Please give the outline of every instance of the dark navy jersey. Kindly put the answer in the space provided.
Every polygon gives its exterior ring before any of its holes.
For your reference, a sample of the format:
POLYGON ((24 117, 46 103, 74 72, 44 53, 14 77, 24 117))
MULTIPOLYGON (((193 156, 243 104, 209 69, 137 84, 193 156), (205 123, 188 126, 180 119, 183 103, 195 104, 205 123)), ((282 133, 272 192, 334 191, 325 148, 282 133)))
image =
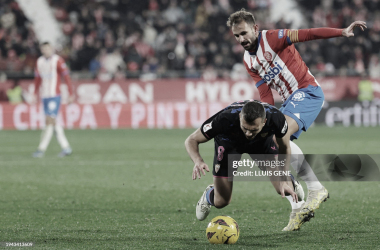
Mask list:
POLYGON ((262 130, 257 134, 253 140, 248 140, 241 129, 239 115, 244 105, 251 100, 246 100, 233 103, 210 118, 203 123, 200 129, 203 135, 208 139, 216 138, 220 140, 226 140, 238 145, 265 142, 268 138, 274 135, 278 138, 282 138, 287 133, 288 127, 285 117, 277 108, 271 105, 257 101, 264 106, 266 113, 266 118, 267 120, 262 130))

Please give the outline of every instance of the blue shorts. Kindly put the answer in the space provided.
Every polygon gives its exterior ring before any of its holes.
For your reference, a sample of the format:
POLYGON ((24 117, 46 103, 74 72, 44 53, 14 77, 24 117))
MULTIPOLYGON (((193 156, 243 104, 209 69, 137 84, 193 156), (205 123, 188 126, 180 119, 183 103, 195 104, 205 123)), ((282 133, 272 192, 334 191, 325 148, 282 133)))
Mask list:
POLYGON ((324 95, 321 87, 309 85, 307 88, 299 89, 292 93, 286 101, 282 105, 280 111, 285 115, 289 116, 295 120, 299 126, 299 130, 292 135, 291 140, 298 138, 302 132, 307 130, 315 120, 320 112, 322 108, 324 101, 324 95))
POLYGON ((61 96, 55 96, 57 97, 43 98, 42 99, 44 110, 44 112, 46 116, 49 116, 54 118, 57 117, 59 111, 61 100, 61 96))

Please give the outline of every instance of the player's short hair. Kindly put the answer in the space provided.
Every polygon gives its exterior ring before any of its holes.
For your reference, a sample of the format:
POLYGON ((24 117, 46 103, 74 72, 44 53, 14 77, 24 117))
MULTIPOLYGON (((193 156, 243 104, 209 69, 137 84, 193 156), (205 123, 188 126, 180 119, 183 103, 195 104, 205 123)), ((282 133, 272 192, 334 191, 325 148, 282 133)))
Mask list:
POLYGON ((263 122, 265 120, 266 116, 265 108, 264 107, 261 103, 254 101, 250 101, 244 105, 241 111, 241 114, 246 122, 249 123, 251 123, 258 118, 262 118, 263 122))
POLYGON ((238 24, 244 21, 248 24, 251 25, 255 25, 256 23, 253 14, 247 11, 243 8, 239 11, 236 11, 236 12, 230 15, 227 21, 227 25, 228 27, 232 27, 233 25, 238 24))

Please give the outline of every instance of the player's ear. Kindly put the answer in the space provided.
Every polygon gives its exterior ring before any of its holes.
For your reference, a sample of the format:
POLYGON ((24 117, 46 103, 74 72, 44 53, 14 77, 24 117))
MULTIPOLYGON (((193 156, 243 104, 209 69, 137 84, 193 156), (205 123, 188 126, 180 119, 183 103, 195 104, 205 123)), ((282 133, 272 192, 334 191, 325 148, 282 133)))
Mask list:
POLYGON ((267 118, 265 118, 265 120, 263 122, 264 126, 267 120, 267 118))
POLYGON ((253 27, 253 29, 256 35, 258 35, 259 29, 257 24, 254 24, 253 27))

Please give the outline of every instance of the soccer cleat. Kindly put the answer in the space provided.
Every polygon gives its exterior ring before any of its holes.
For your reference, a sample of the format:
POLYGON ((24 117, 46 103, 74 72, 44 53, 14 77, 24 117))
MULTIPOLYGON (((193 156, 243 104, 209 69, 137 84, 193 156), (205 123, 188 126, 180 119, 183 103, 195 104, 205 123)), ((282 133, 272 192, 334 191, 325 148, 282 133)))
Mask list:
POLYGON ((70 148, 65 148, 67 149, 63 149, 58 155, 58 157, 63 157, 68 156, 72 154, 72 149, 70 148))
POLYGON ((293 210, 290 215, 290 219, 288 225, 281 231, 295 231, 300 229, 301 225, 310 220, 310 219, 314 217, 314 213, 313 212, 305 213, 301 213, 302 208, 304 205, 301 208, 293 210))
POLYGON ((293 184, 294 190, 294 191, 297 195, 298 197, 298 201, 302 201, 304 198, 304 191, 302 186, 299 181, 295 180, 295 179, 293 175, 291 175, 291 179, 293 184))
POLYGON ((307 200, 304 205, 300 212, 303 214, 307 214, 314 211, 319 208, 320 204, 325 201, 329 198, 329 194, 326 188, 324 186, 322 189, 318 190, 309 190, 307 200))
POLYGON ((33 158, 42 158, 44 156, 44 152, 39 150, 35 151, 32 155, 33 158))
POLYGON ((209 185, 206 189, 201 197, 198 202, 196 208, 196 216, 198 220, 202 221, 207 218, 208 214, 210 213, 211 207, 206 198, 206 195, 209 190, 215 186, 213 185, 209 185))

